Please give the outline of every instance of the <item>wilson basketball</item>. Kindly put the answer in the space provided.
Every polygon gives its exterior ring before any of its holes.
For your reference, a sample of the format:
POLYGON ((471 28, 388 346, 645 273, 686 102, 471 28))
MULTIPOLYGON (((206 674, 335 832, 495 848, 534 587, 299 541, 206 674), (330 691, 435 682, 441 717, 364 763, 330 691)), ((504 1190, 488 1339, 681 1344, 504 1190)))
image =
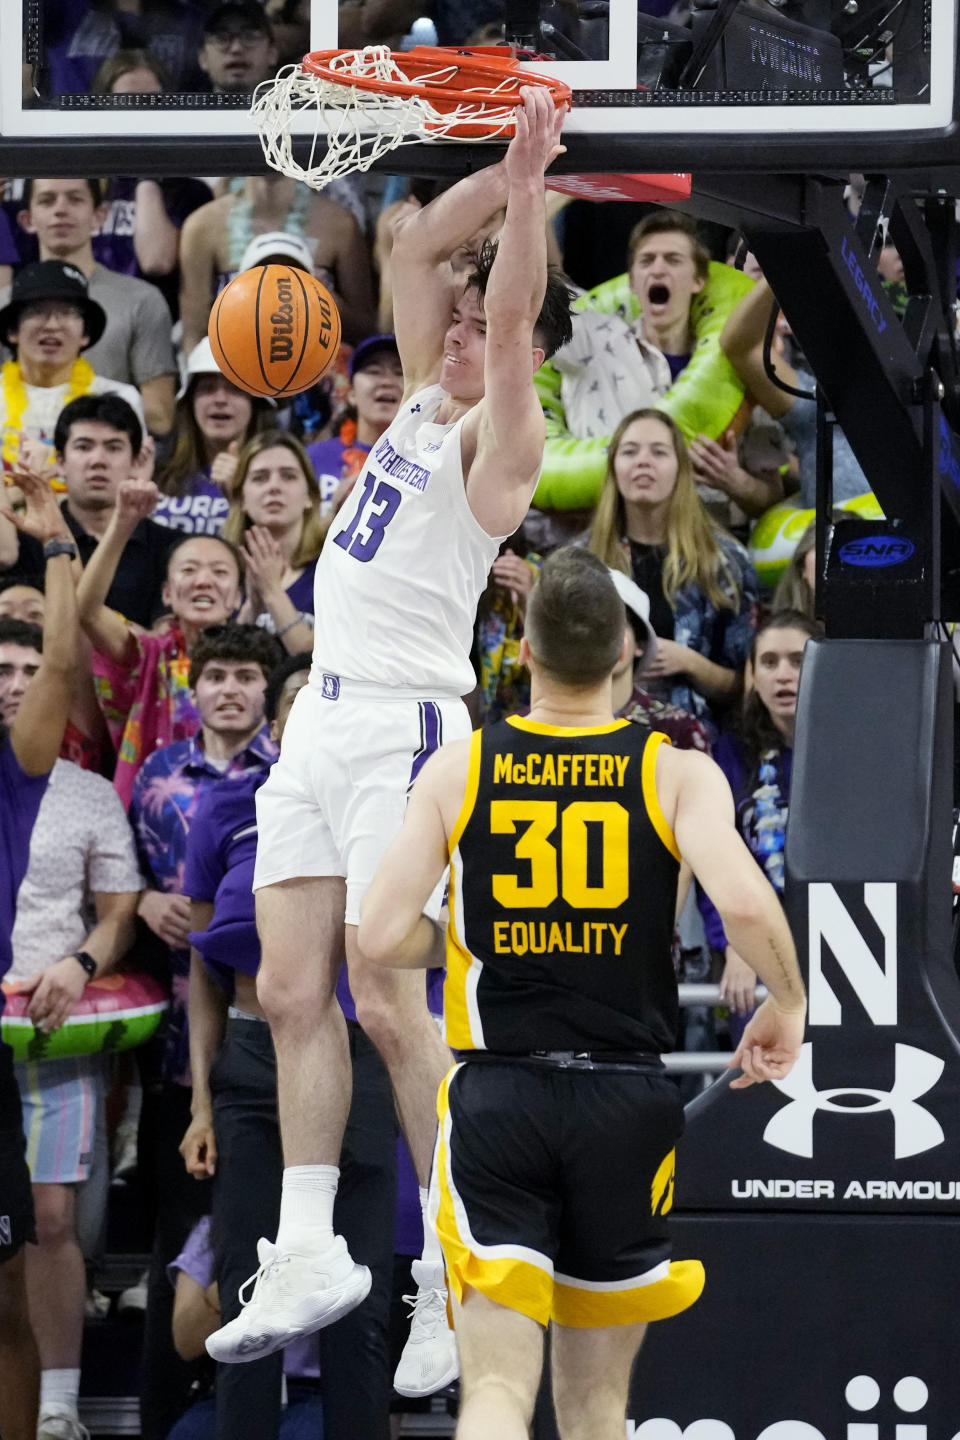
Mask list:
POLYGON ((274 398, 292 396, 311 388, 335 362, 341 341, 341 319, 336 305, 328 290, 306 271, 282 264, 272 264, 244 270, 225 286, 214 303, 207 329, 214 359, 226 378, 252 395, 274 398))

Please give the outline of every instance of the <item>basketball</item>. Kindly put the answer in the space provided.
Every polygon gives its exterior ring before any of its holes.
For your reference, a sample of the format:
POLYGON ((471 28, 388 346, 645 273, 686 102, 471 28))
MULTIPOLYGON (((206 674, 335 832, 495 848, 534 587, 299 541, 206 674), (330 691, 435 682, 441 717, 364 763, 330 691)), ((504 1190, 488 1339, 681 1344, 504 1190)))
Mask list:
POLYGON ((328 290, 308 272, 282 264, 272 264, 244 270, 225 286, 214 302, 207 329, 214 359, 225 377, 238 387, 255 396, 273 398, 293 396, 309 389, 332 367, 341 344, 341 319, 336 305, 328 290))

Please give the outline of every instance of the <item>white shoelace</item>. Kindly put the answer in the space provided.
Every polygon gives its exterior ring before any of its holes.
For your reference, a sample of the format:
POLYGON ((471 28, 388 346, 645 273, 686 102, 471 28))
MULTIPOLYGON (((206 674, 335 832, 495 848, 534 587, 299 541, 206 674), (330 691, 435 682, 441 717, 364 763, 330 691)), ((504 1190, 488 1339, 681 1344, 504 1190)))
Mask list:
POLYGON ((411 1307, 407 1317, 411 1322, 411 1338, 415 1329, 424 1330, 442 1322, 445 1329, 447 1325, 446 1312, 446 1295, 444 1290, 434 1287, 419 1289, 416 1294, 402 1295, 402 1302, 411 1307))
POLYGON ((287 1255, 277 1255, 258 1267, 257 1271, 243 1283, 238 1292, 238 1299, 242 1307, 246 1307, 257 1299, 261 1282, 276 1272, 283 1266, 289 1263, 291 1257, 287 1255), (247 1296, 244 1292, 252 1286, 251 1293, 247 1296))

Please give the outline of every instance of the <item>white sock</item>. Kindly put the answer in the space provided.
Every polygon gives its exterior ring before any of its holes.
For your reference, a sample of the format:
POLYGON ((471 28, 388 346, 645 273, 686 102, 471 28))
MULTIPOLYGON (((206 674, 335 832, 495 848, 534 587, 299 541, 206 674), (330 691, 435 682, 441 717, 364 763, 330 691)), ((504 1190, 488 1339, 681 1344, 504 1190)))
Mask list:
POLYGON ((60 1409, 69 1411, 76 1416, 78 1412, 78 1397, 81 1372, 79 1368, 72 1369, 43 1369, 41 1375, 40 1410, 55 1406, 60 1409))
POLYGON ((419 1187, 419 1195, 423 1220, 424 1245, 421 1258, 424 1263, 443 1266, 443 1254, 437 1235, 429 1218, 428 1209, 429 1190, 424 1187, 419 1187))
POLYGON ((333 1210, 339 1179, 339 1168, 331 1165, 305 1165, 285 1168, 283 1173, 280 1218, 277 1239, 278 1248, 285 1251, 313 1251, 325 1248, 333 1238, 333 1210))

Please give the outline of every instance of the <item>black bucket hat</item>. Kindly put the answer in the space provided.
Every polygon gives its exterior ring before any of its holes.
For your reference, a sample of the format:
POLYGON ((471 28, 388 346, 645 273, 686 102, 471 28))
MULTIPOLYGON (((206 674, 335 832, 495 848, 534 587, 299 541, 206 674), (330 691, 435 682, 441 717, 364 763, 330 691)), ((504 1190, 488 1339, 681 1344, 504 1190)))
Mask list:
POLYGON ((88 339, 86 348, 93 345, 100 339, 106 326, 106 314, 102 307, 89 297, 86 277, 76 266, 55 260, 48 260, 27 265, 17 272, 13 279, 9 303, 0 311, 0 338, 7 344, 10 331, 17 327, 22 309, 29 303, 47 300, 66 300, 75 304, 82 314, 88 339))

